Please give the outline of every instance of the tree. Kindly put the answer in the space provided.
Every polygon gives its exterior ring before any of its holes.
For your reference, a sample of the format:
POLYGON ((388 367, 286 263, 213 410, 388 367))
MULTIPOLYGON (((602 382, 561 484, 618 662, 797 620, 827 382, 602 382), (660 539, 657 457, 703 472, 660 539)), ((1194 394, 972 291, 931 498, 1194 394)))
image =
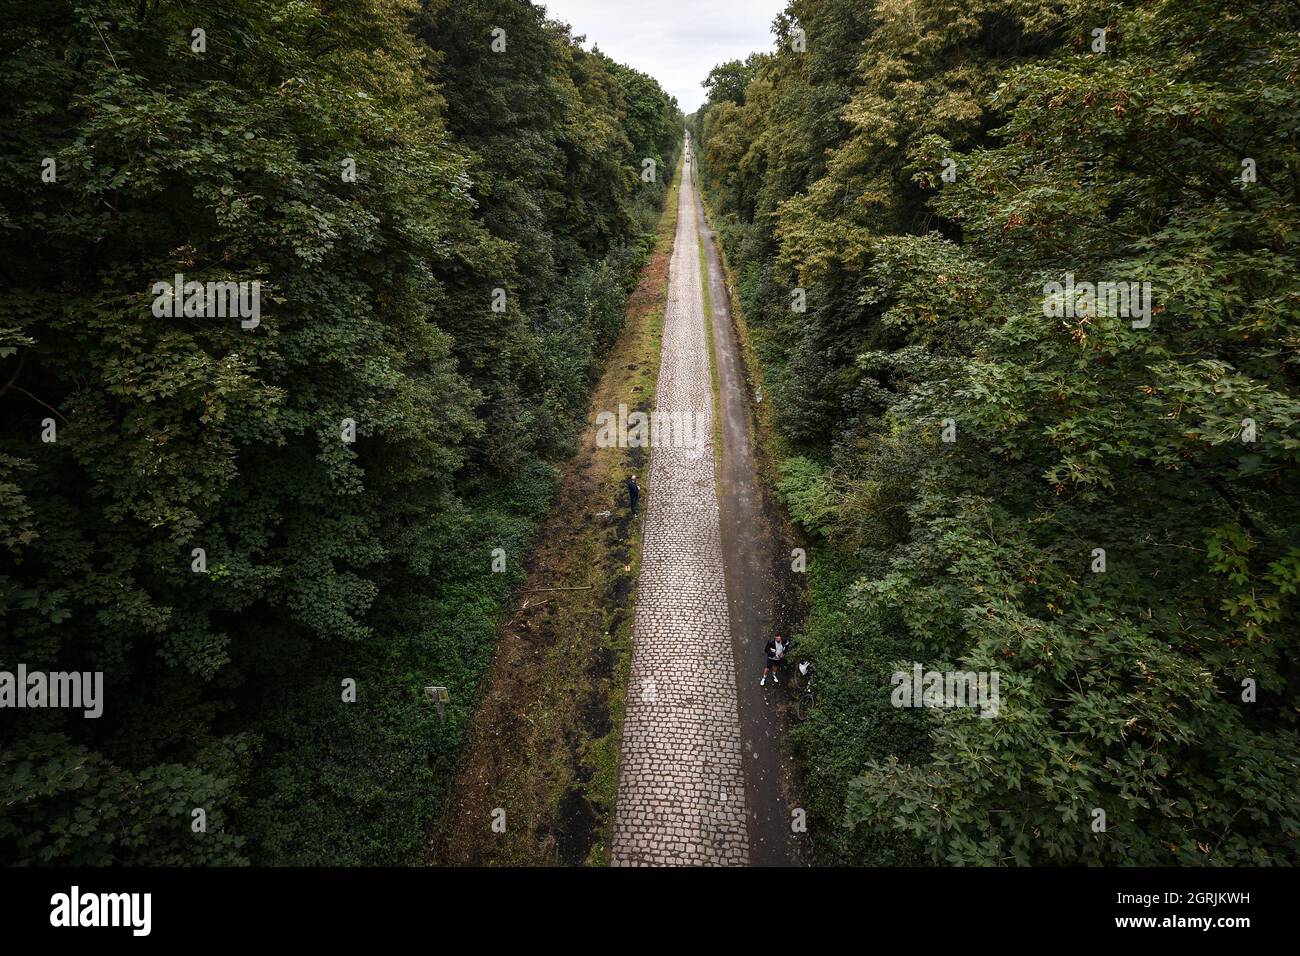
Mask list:
POLYGON ((778 52, 750 81, 743 101, 710 104, 700 118, 704 171, 783 435, 803 457, 787 459, 781 491, 824 555, 812 564, 814 606, 799 646, 819 662, 820 713, 798 729, 814 813, 856 825, 828 850, 834 859, 861 862, 1184 864, 1294 863, 1300 849, 1294 667, 1300 517, 1295 507, 1300 396, 1290 351, 1296 306, 1296 158, 1285 129, 1296 104, 1283 64, 1295 60, 1294 18, 1260 2, 1224 14, 1211 3, 1095 4, 879 2, 855 20, 829 2, 793 2, 778 23, 778 52), (889 705, 890 675, 913 664, 1000 674, 1002 707, 996 720, 961 710, 898 711, 889 705), (1139 282, 1125 310, 1061 311, 1060 283, 1139 282), (796 22, 810 38, 804 55, 785 42, 796 22), (806 290, 807 312, 790 310, 794 286, 806 290))
MULTIPOLYGON (((521 553, 554 488, 554 467, 582 415, 587 383, 614 331, 642 249, 623 86, 603 57, 586 53, 529 3, 415 5, 404 0, 348 0, 325 11, 310 4, 224 0, 202 14, 164 4, 39 0, 3 17, 0 120, 6 143, 1 238, 7 293, 0 305, 0 618, 0 660, 42 670, 103 671, 107 704, 98 721, 49 710, 27 711, 0 731, 11 815, 0 830, 0 856, 17 862, 411 862, 455 771, 478 680, 491 657, 495 616, 510 582, 465 543, 492 541, 521 553), (257 316, 155 311, 157 285, 180 281, 242 283, 257 316), (446 726, 426 711, 419 689, 430 682, 458 689, 446 726), (211 840, 192 838, 189 809, 206 806, 211 840), (493 53, 490 21, 514 30, 509 54, 493 53), (494 288, 508 291, 506 312, 492 311, 494 288), (342 701, 342 680, 356 681, 356 704, 342 701)), ((637 127, 653 110, 654 89, 639 83, 637 127)))

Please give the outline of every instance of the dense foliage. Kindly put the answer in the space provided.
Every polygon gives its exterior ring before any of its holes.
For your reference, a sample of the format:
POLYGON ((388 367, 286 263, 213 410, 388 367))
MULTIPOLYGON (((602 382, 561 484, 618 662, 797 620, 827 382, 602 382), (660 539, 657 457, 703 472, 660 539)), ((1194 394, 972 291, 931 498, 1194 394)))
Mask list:
POLYGON ((796 735, 828 857, 843 860, 1008 864, 1294 864, 1300 861, 1300 738, 1297 734, 1300 544, 1300 8, 1275 1, 793 0, 776 22, 777 50, 714 71, 708 104, 692 119, 707 187, 759 351, 784 448, 781 492, 810 536, 812 611, 800 647, 821 672, 820 704, 796 735), (998 672, 1001 703, 994 720, 967 709, 894 709, 889 675, 912 667, 998 672), (1151 322, 1096 307, 1069 316, 1046 306, 1046 292, 1070 273, 1076 282, 1151 282, 1151 322), (791 309, 794 289, 806 289, 807 312, 791 309))
POLYGON ((557 459, 570 450, 600 358, 617 332, 677 150, 681 115, 652 79, 581 48, 566 28, 519 0, 229 0, 181 5, 144 0, 23 0, 0 16, 0 267, 6 276, 0 324, 0 669, 104 671, 104 717, 54 710, 5 711, 0 728, 0 861, 50 863, 397 863, 417 860, 456 766, 479 679, 493 649, 496 613, 535 522, 549 506, 557 459), (179 272, 189 281, 260 281, 260 325, 246 329, 238 318, 155 317, 151 287, 179 272), (451 689, 444 721, 423 697, 426 684, 451 689), (507 574, 492 573, 492 548, 505 550, 507 574), (642 181, 643 159, 659 162, 658 182, 642 181), (207 832, 193 832, 192 809, 206 809, 207 832), (193 570, 194 548, 206 551, 206 572, 193 570), (344 703, 344 680, 356 681, 356 703, 344 703))

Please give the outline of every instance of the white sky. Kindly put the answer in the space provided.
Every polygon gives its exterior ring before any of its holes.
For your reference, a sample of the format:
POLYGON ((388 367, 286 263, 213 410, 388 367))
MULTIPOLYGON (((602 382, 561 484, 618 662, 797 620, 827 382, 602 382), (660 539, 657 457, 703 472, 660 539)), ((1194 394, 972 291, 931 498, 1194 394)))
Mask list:
POLYGON ((535 0, 552 18, 570 23, 576 36, 586 35, 585 49, 597 44, 610 57, 655 77, 666 91, 676 97, 683 112, 689 114, 702 104, 706 94, 701 84, 712 67, 727 60, 742 59, 755 51, 770 51, 774 42, 770 28, 773 18, 786 6, 786 0, 535 0))

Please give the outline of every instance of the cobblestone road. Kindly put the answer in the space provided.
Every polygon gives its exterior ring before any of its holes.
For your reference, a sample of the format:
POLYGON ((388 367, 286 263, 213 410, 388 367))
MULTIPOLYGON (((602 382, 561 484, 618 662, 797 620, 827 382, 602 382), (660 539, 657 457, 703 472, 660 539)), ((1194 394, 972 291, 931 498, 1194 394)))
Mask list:
POLYGON ((612 851, 614 865, 746 865, 749 857, 741 742, 715 486, 709 349, 701 295, 696 210, 689 184, 692 170, 689 156, 683 171, 663 333, 656 411, 693 414, 703 448, 653 447, 651 459, 627 707, 612 851))

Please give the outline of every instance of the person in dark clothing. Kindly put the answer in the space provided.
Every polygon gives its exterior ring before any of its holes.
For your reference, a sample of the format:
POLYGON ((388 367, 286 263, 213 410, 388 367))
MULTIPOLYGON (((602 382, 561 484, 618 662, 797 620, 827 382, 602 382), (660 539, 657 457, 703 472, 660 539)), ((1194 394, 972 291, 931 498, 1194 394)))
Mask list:
POLYGON ((760 686, 765 685, 770 670, 774 683, 779 683, 777 672, 778 668, 783 664, 786 650, 786 646, 780 634, 776 634, 773 640, 769 640, 765 646, 765 665, 760 686))
POLYGON ((633 518, 637 515, 640 490, 637 481, 635 473, 627 479, 626 486, 629 494, 631 514, 633 518))

